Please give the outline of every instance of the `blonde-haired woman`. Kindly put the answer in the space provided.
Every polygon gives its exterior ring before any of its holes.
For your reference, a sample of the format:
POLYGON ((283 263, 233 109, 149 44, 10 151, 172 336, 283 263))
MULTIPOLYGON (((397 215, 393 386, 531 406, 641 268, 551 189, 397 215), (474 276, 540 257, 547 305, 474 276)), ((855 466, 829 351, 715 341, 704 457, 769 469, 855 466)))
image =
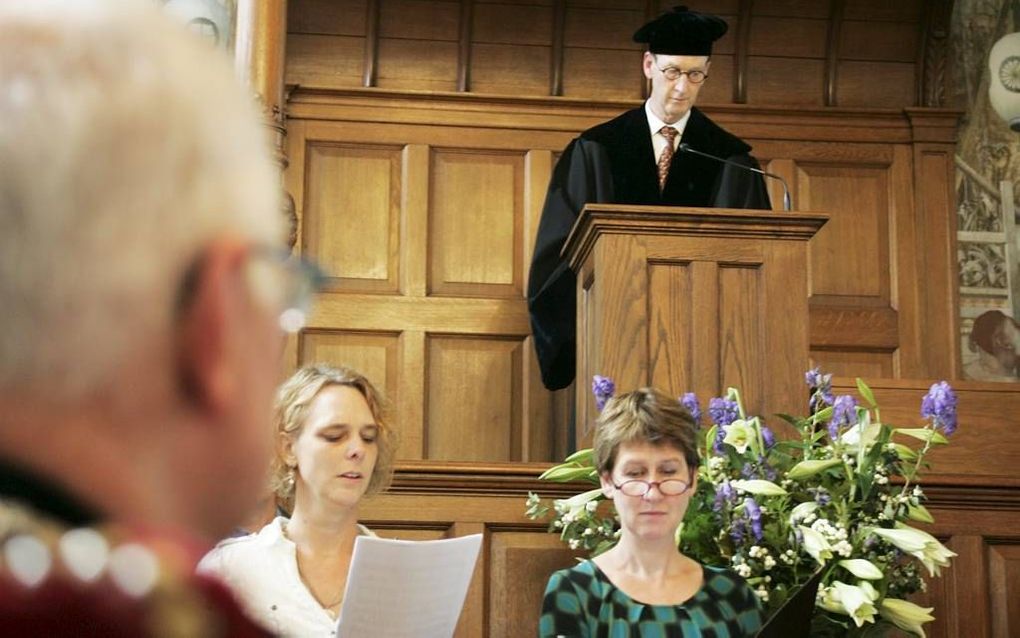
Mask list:
POLYGON ((291 518, 277 517, 257 533, 221 542, 200 564, 199 570, 217 574, 228 584, 254 619, 281 636, 330 636, 334 632, 356 536, 373 534, 358 522, 358 508, 362 497, 384 490, 391 476, 394 451, 393 433, 384 419, 381 395, 366 377, 349 368, 315 365, 302 368, 279 388, 275 411, 278 450, 272 466, 272 486, 280 503, 292 511, 291 518))
POLYGON ((699 458, 695 440, 696 426, 688 411, 675 400, 649 387, 610 399, 598 418, 593 451, 604 494, 613 501, 622 527, 618 544, 603 554, 551 575, 545 594, 539 632, 542 637, 562 636, 619 638, 729 636, 755 636, 762 623, 762 608, 751 588, 731 570, 706 566, 681 554, 674 539, 695 487, 699 458))

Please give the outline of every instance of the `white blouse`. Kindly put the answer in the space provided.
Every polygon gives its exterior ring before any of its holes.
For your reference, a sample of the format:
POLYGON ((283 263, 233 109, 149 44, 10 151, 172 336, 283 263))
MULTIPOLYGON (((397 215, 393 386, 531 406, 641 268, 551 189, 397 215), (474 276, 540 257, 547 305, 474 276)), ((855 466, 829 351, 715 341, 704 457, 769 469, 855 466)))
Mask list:
MULTIPOLYGON (((277 517, 257 533, 222 541, 202 559, 198 567, 199 572, 216 575, 232 590, 249 616, 270 631, 284 638, 312 637, 330 638, 335 636, 337 621, 318 602, 303 583, 298 570, 295 544, 284 535, 285 517, 277 517)), ((376 536, 369 529, 359 525, 360 535, 376 536)))

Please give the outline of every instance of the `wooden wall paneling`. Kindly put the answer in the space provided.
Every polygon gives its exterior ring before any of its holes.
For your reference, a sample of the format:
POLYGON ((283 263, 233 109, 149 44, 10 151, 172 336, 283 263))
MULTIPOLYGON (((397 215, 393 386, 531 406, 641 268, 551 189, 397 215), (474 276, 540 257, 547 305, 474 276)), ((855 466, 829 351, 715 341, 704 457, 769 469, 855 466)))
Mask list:
POLYGON ((292 0, 287 6, 287 29, 290 33, 343 35, 364 36, 366 29, 366 0, 347 0, 343 2, 332 0, 292 0))
POLYGON ((450 528, 450 537, 459 537, 477 534, 483 534, 482 543, 468 590, 465 595, 464 605, 453 638, 474 638, 485 635, 485 630, 487 610, 486 599, 489 580, 489 561, 487 555, 487 548, 491 541, 484 522, 472 521, 468 522, 457 522, 450 528))
POLYGON ((920 35, 917 22, 884 22, 872 20, 844 20, 842 26, 839 51, 841 60, 872 61, 914 63, 918 51, 920 35))
POLYGON ((925 350, 926 375, 955 378, 960 375, 961 367, 958 349, 950 346, 940 348, 935 344, 950 344, 959 339, 957 278, 955 195, 953 189, 955 174, 952 139, 938 139, 939 135, 949 133, 928 127, 923 109, 909 109, 908 113, 918 139, 914 146, 915 224, 918 230, 918 245, 927 248, 918 254, 920 273, 926 273, 926 282, 923 288, 923 305, 921 311, 925 318, 925 342, 934 346, 925 350))
POLYGON ((916 378, 926 376, 925 364, 927 344, 924 325, 926 318, 922 302, 923 287, 917 284, 925 278, 923 267, 917 258, 918 252, 931 249, 920 242, 919 230, 915 222, 914 171, 913 153, 908 145, 896 145, 893 150, 893 158, 890 168, 890 212, 894 221, 890 241, 896 256, 892 264, 893 289, 891 298, 898 324, 897 337, 898 347, 894 361, 894 377, 916 378))
POLYGON ((733 96, 733 87, 740 80, 737 76, 737 56, 713 53, 709 70, 710 77, 704 84, 699 95, 699 105, 726 103, 736 100, 733 96))
POLYGON ((766 2, 754 2, 752 6, 753 16, 761 16, 784 17, 795 16, 803 18, 826 19, 830 13, 830 6, 838 0, 770 0, 766 2))
POLYGON ((515 638, 536 635, 544 593, 548 578, 554 571, 572 566, 575 562, 572 552, 566 552, 565 547, 557 535, 504 529, 495 527, 490 530, 488 561, 491 587, 489 598, 489 621, 487 626, 489 638, 515 638))
POLYGON ((400 208, 401 213, 400 226, 401 230, 400 245, 400 290, 403 295, 414 297, 424 297, 427 293, 429 184, 431 148, 421 144, 408 144, 403 148, 400 182, 402 186, 400 208))
POLYGON ((381 88, 457 91, 458 62, 460 51, 460 2, 444 0, 388 0, 380 5, 380 34, 378 52, 379 59, 376 85, 381 88))
POLYGON ((562 94, 570 97, 637 99, 641 97, 645 80, 641 68, 643 46, 632 41, 631 36, 645 21, 643 2, 633 0, 628 3, 567 3, 565 10, 562 94))
POLYGON ((473 0, 460 0, 460 10, 457 73, 457 91, 462 92, 470 91, 471 86, 471 47, 473 24, 473 0))
POLYGON ((440 460, 512 461, 521 459, 522 383, 524 338, 506 338, 428 335, 427 339, 426 418, 426 458, 440 460))
POLYGON ((810 353, 812 366, 819 366, 827 372, 840 376, 857 376, 870 379, 895 377, 895 371, 893 351, 884 349, 872 351, 859 349, 855 346, 828 347, 812 346, 810 353), (856 348, 850 351, 850 347, 856 348))
POLYGON ((377 79, 379 48, 380 0, 368 0, 366 5, 365 12, 366 33, 364 51, 362 86, 367 87, 375 87, 377 79))
POLYGON ((358 86, 363 62, 363 51, 366 39, 366 0, 353 0, 349 2, 335 2, 328 0, 303 0, 299 2, 289 2, 287 8, 286 78, 288 83, 325 87, 358 86))
POLYGON ((947 588, 951 596, 949 604, 941 606, 943 618, 940 623, 945 627, 945 634, 951 636, 965 636, 978 638, 991 635, 988 616, 989 596, 988 568, 986 558, 984 539, 978 534, 962 534, 950 537, 947 547, 958 554, 953 560, 950 570, 947 576, 951 579, 947 588))
POLYGON ((330 275, 330 289, 366 292, 396 292, 399 285, 400 218, 402 151, 396 146, 321 144, 312 142, 306 150, 307 189, 301 239, 303 252, 314 260, 330 275))
POLYGON ((342 36, 290 33, 287 39, 287 52, 285 68, 285 75, 287 84, 298 84, 302 86, 332 88, 360 86, 362 80, 363 72, 365 40, 364 36, 342 36))
POLYGON ((755 15, 752 21, 749 36, 749 52, 751 56, 764 57, 822 59, 826 58, 827 28, 826 18, 787 17, 755 15))
POLYGON ((552 27, 550 61, 550 75, 549 96, 563 96, 565 35, 566 21, 566 0, 553 0, 552 15, 552 27))
POLYGON ((878 306, 888 305, 890 296, 890 268, 888 186, 888 168, 879 166, 864 166, 834 161, 826 165, 798 162, 798 190, 801 196, 801 207, 811 210, 825 211, 831 218, 809 245, 811 269, 810 294, 813 301, 825 300, 835 302, 863 303, 878 306))
POLYGON ((399 397, 400 378, 399 357, 399 333, 373 333, 315 330, 306 330, 301 335, 301 364, 323 363, 348 366, 362 373, 372 381, 395 406, 400 404, 399 397))
POLYGON ((1014 538, 1007 542, 992 542, 987 545, 990 595, 991 601, 991 637, 996 638, 1006 638, 1020 634, 1020 539, 1014 538))
POLYGON ((523 298, 524 154, 517 153, 468 151, 457 149, 435 149, 432 154, 430 173, 429 270, 429 290, 430 294, 523 298))
POLYGON ((823 102, 825 106, 834 106, 839 103, 838 90, 839 55, 840 49, 840 37, 846 0, 835 0, 829 4, 828 25, 826 44, 824 98, 823 102))
POLYGON ((553 53, 551 43, 553 12, 552 7, 500 4, 475 4, 471 51, 471 90, 483 93, 541 95, 548 93, 553 53))
MULTIPOLYGON (((404 330, 400 336, 398 356, 399 375, 398 396, 395 404, 398 416, 393 425, 395 430, 399 432, 397 458, 418 460, 426 458, 425 439, 425 412, 426 398, 425 381, 427 372, 426 363, 426 347, 425 332, 421 330, 404 330)), ((393 397, 388 397, 389 401, 394 402, 393 397)))
POLYGON ((846 107, 879 108, 895 108, 907 104, 912 104, 916 96, 916 88, 918 77, 915 67, 912 63, 841 61, 839 65, 838 85, 839 105, 846 107), (881 83, 876 83, 876 78, 883 78, 881 83))
POLYGON ((823 102, 823 90, 825 79, 825 59, 767 57, 751 55, 748 60, 747 101, 752 104, 769 104, 799 106, 821 106, 823 102))
POLYGON ((893 3, 886 0, 850 0, 847 4, 845 17, 849 20, 866 20, 904 22, 919 22, 923 6, 930 0, 903 0, 893 3))

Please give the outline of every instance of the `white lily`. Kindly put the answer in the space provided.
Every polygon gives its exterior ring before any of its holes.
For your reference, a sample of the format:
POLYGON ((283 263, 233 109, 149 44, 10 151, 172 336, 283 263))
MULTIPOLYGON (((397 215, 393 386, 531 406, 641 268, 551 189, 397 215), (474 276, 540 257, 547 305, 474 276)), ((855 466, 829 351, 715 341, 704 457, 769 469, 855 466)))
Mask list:
POLYGON ((742 419, 738 419, 723 427, 726 433, 722 443, 731 445, 736 449, 738 453, 744 454, 749 445, 755 452, 759 452, 757 449, 757 432, 750 421, 742 419))
POLYGON ((879 614, 903 630, 913 633, 921 638, 926 638, 922 625, 935 619, 931 614, 933 607, 922 607, 906 600, 891 598, 887 598, 879 603, 879 614))
POLYGON ((825 564, 827 560, 831 559, 833 554, 832 549, 828 542, 822 534, 809 527, 801 525, 796 528, 801 532, 803 540, 803 546, 805 550, 810 555, 821 565, 825 564))
POLYGON ((786 490, 770 481, 758 479, 748 480, 743 480, 737 479, 729 482, 736 489, 748 493, 756 495, 773 496, 782 496, 787 494, 786 490))
POLYGON ((865 559, 847 559, 839 561, 839 565, 847 570, 858 578, 866 580, 877 580, 883 578, 883 573, 871 562, 865 559))
POLYGON ((851 451, 856 452, 862 445, 866 448, 870 447, 878 437, 881 431, 881 423, 871 423, 870 412, 863 412, 859 421, 840 436, 842 443, 851 451))
POLYGON ((867 592, 859 587, 843 583, 839 581, 833 581, 833 587, 837 598, 858 627, 862 627, 865 622, 874 623, 877 610, 867 592))
POLYGON ((790 523, 793 524, 806 518, 817 510, 819 506, 816 501, 807 501, 799 504, 792 509, 790 516, 790 523))
POLYGON ((555 503, 565 511, 573 514, 577 514, 586 507, 587 503, 598 497, 602 492, 601 488, 597 488, 592 490, 575 495, 567 499, 559 499, 555 503))
POLYGON ((949 566, 949 558, 958 555, 947 548, 931 535, 925 532, 905 525, 899 525, 896 529, 872 528, 872 532, 886 540, 898 548, 915 557, 923 563, 932 577, 940 575, 940 568, 949 566))

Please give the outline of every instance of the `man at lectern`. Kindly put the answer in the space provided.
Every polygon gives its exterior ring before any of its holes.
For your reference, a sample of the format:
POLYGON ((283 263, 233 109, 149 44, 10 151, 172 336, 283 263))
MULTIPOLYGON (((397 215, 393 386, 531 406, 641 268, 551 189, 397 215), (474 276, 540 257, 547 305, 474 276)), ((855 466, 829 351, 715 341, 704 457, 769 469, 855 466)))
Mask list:
POLYGON ((718 126, 693 105, 709 76, 712 43, 726 33, 728 24, 716 16, 676 7, 640 28, 632 38, 647 45, 641 68, 651 84, 651 94, 643 105, 584 132, 567 146, 556 166, 549 185, 530 270, 528 296, 534 339, 544 385, 551 390, 567 387, 575 376, 575 276, 559 253, 584 204, 593 203, 771 209, 769 198, 761 175, 747 169, 759 167, 748 144, 718 126))

